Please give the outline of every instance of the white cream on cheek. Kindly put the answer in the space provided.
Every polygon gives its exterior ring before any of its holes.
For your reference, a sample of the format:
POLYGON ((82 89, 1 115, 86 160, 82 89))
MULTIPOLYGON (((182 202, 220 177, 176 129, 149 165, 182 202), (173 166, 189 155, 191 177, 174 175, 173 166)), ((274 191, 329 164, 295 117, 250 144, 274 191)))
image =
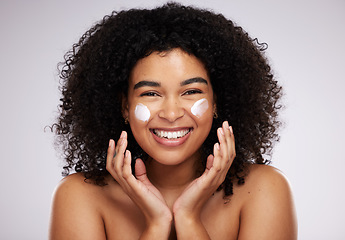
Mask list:
POLYGON ((201 117, 207 110, 209 106, 208 103, 207 99, 204 98, 199 100, 194 103, 191 109, 191 113, 197 117, 201 117))
POLYGON ((143 121, 144 122, 148 121, 150 117, 150 112, 148 108, 143 104, 140 103, 136 105, 134 113, 136 118, 139 120, 143 121))

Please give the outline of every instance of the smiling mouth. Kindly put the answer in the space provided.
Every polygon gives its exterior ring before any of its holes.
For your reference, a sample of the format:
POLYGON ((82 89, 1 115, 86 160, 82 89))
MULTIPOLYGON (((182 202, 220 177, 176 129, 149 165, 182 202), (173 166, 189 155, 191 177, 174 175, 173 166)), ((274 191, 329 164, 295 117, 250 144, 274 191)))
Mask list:
POLYGON ((177 131, 168 131, 153 129, 152 132, 157 136, 160 138, 171 139, 176 139, 181 138, 185 136, 190 132, 192 131, 192 128, 188 128, 190 129, 186 129, 177 131))

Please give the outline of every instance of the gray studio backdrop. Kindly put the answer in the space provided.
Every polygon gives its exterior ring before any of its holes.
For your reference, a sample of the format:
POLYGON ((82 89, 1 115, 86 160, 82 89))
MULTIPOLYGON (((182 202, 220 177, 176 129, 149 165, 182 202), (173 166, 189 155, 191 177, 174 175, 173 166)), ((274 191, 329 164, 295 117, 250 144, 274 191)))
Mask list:
MULTIPOLYGON (((276 147, 273 158, 273 164, 281 169, 289 178, 294 192, 299 222, 299 239, 315 240, 320 239, 345 239, 344 177, 345 159, 344 151, 345 121, 344 67, 345 45, 345 0, 266 1, 196 0, 182 0, 179 2, 208 8, 222 13, 244 27, 250 35, 268 43, 269 47, 267 53, 278 79, 285 88, 285 102, 286 108, 283 114, 285 125, 281 132, 281 141, 276 147)), ((143 0, 133 1, 107 0, 98 1, 92 0, 27 1, 11 0, 0 0, 1 37, 0 42, 0 104, 1 114, 0 135, 1 161, 0 182, 1 186, 0 223, 0 239, 47 239, 51 199, 55 186, 61 178, 61 161, 53 146, 53 134, 44 132, 44 127, 54 120, 59 102, 58 83, 56 64, 63 59, 63 55, 93 23, 112 11, 126 9, 133 7, 150 7, 160 5, 166 1, 143 0)))

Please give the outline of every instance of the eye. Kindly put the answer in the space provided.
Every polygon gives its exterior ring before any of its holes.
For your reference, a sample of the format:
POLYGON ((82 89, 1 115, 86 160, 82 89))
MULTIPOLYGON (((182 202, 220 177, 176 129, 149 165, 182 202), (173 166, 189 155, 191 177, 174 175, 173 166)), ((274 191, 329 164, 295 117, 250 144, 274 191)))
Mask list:
POLYGON ((190 89, 192 90, 188 90, 183 93, 183 95, 187 95, 198 94, 202 93, 202 91, 197 89, 190 89))
POLYGON ((145 96, 151 97, 154 97, 159 96, 156 92, 145 92, 139 95, 142 97, 145 96))

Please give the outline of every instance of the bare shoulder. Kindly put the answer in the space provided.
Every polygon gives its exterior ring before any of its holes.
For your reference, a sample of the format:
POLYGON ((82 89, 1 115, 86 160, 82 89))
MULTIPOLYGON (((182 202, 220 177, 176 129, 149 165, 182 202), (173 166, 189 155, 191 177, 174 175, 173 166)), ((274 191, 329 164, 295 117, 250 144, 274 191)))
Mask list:
POLYGON ((276 168, 271 166, 265 165, 254 164, 249 167, 249 173, 246 179, 245 186, 246 194, 248 195, 247 199, 247 203, 245 203, 244 208, 252 206, 254 201, 258 205, 267 206, 271 207, 282 205, 289 206, 293 207, 292 191, 291 190, 290 184, 287 178, 283 173, 283 172, 276 168))
POLYGON ((50 239, 105 239, 104 227, 101 215, 97 203, 99 198, 99 194, 102 188, 93 184, 87 183, 83 175, 78 173, 79 174, 73 174, 63 179, 58 185, 55 191, 53 199, 51 215, 50 234, 50 239), (88 232, 84 230, 88 228, 88 232))
POLYGON ((54 195, 53 201, 58 203, 62 202, 65 204, 72 204, 79 201, 78 205, 94 204, 93 200, 96 201, 96 197, 99 196, 99 192, 101 191, 101 187, 91 183, 88 183, 85 179, 84 175, 80 173, 75 173, 77 174, 72 174, 66 177, 60 181, 55 190, 54 195))
POLYGON ((290 186, 289 182, 287 178, 282 171, 274 167, 266 165, 256 164, 250 165, 249 172, 249 173, 246 179, 246 183, 248 187, 252 187, 257 190, 259 191, 267 189, 268 190, 284 191, 288 191, 290 190, 290 186))
POLYGON ((81 173, 76 173, 68 176, 61 180, 57 186, 55 191, 55 195, 60 195, 66 193, 78 195, 81 194, 88 194, 92 192, 93 191, 97 191, 98 187, 98 186, 95 185, 87 182, 85 179, 84 175, 81 173))
POLYGON ((241 211, 241 223, 239 239, 297 239, 297 227, 294 203, 291 188, 287 177, 278 169, 270 166, 253 164, 249 168, 249 172, 244 186, 240 193, 244 200, 241 211))

